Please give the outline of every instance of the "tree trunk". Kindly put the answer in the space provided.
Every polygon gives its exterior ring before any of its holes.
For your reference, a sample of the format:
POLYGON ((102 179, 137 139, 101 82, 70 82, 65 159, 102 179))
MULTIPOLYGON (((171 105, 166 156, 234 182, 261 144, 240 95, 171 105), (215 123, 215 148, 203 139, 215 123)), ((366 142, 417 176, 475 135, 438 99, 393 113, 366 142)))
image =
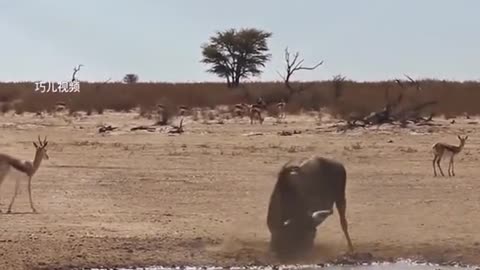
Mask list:
POLYGON ((232 84, 230 80, 230 78, 227 74, 226 78, 227 82, 227 87, 230 88, 232 87, 232 84))
POLYGON ((237 74, 235 74, 234 82, 234 86, 237 87, 239 86, 240 82, 240 76, 238 72, 237 74))

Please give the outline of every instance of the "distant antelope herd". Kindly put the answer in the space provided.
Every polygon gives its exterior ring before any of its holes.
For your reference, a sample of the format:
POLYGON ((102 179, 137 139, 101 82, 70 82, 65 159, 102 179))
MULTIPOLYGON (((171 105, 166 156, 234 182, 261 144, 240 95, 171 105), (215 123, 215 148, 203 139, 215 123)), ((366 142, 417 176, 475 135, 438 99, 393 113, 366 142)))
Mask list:
MULTIPOLYGON (((257 122, 262 125, 265 119, 264 114, 267 109, 267 104, 262 97, 259 97, 254 104, 242 103, 234 104, 232 112, 234 117, 242 118, 248 116, 250 120, 250 124, 254 124, 257 122)), ((287 103, 282 99, 280 102, 272 104, 276 109, 276 116, 278 120, 286 118, 286 111, 285 111, 287 103)), ((59 113, 66 111, 68 107, 67 103, 63 101, 59 101, 55 103, 53 108, 52 115, 55 116, 59 113)), ((180 105, 176 107, 176 114, 182 117, 186 116, 191 113, 192 113, 192 109, 185 105, 180 105)), ((160 103, 155 105, 154 113, 161 117, 165 117, 167 111, 167 107, 164 103, 160 103)), ((35 116, 41 116, 43 119, 43 111, 37 111, 35 116)), ((146 113, 147 114, 141 113, 142 116, 146 116, 150 118, 152 114, 146 113)))
MULTIPOLYGON (((262 113, 267 107, 266 103, 261 97, 257 99, 256 103, 252 104, 240 103, 234 105, 234 112, 235 116, 239 117, 243 117, 246 115, 248 115, 250 119, 250 123, 253 125, 256 119, 261 124, 263 124, 264 118, 262 115, 262 113)), ((285 111, 286 103, 283 101, 276 103, 278 118, 281 119, 286 117, 285 111)))

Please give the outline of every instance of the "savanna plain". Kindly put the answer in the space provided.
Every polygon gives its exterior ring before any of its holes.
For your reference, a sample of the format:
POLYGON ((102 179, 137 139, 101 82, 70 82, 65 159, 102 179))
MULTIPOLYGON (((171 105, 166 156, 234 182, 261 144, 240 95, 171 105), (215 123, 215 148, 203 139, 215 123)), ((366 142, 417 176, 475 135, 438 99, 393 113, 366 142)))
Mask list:
MULTIPOLYGON (((480 219, 478 215, 480 204, 478 158, 480 154, 477 119, 457 117, 455 124, 442 118, 433 119, 441 125, 403 128, 387 125, 365 129, 360 128, 342 133, 330 127, 336 121, 327 117, 321 121, 307 114, 290 115, 281 123, 270 117, 262 124, 250 125, 247 118, 207 124, 185 117, 183 134, 170 136, 165 132, 129 131, 132 126, 152 123, 135 113, 105 111, 102 115, 94 114, 87 116, 50 115, 40 118, 31 113, 16 115, 9 113, 2 116, 0 146, 1 152, 32 161, 34 150, 32 141, 47 135, 49 160, 44 160, 32 183, 33 198, 38 214, 31 213, 26 190, 26 177, 12 172, 0 188, 0 269, 67 269, 74 267, 173 265, 237 265, 278 263, 268 251, 269 234, 266 224, 268 201, 280 167, 290 159, 320 155, 341 161, 347 168, 347 218, 355 252, 372 254, 374 258, 384 259, 403 257, 419 258, 439 262, 454 260, 480 265, 480 219), (465 148, 455 159, 455 177, 433 177, 431 144, 440 141, 458 145, 457 135, 470 135, 465 148), (20 179, 22 185, 11 215, 5 212, 13 192, 15 179, 20 179), (98 125, 107 123, 119 128, 114 131, 98 134, 98 125), (290 136, 280 136, 279 131, 301 131, 290 136)), ((318 263, 334 260, 348 252, 336 211, 319 228, 313 252, 303 263, 318 263)), ((445 160, 442 167, 446 173, 448 164, 445 160)))

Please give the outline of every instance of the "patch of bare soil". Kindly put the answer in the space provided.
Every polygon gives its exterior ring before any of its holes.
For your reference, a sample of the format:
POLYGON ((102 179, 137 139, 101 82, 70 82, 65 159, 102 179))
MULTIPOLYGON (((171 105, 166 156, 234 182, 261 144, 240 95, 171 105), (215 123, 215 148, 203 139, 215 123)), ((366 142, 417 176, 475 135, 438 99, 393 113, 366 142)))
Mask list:
MULTIPOLYGON (((33 179, 33 199, 39 214, 30 214, 25 177, 14 173, 1 185, 0 206, 4 213, 13 193, 14 179, 21 178, 22 189, 13 208, 14 214, 0 214, 0 269, 66 269, 74 267, 171 265, 234 265, 279 263, 268 251, 269 232, 266 226, 267 205, 279 168, 291 158, 317 154, 337 159, 345 164, 348 173, 347 188, 347 216, 350 226, 350 233, 357 255, 344 257, 347 247, 336 212, 319 227, 315 249, 302 263, 319 263, 338 260, 351 261, 405 257, 419 257, 435 262, 455 260, 480 265, 480 242, 478 210, 480 206, 480 186, 478 166, 479 139, 473 135, 478 131, 478 127, 459 120, 453 125, 443 121, 444 126, 431 130, 398 129, 389 126, 371 130, 358 129, 342 134, 328 128, 328 122, 319 127, 313 118, 304 116, 287 116, 288 124, 274 124, 275 120, 267 119, 263 125, 251 125, 246 121, 227 121, 222 125, 206 125, 186 119, 183 134, 170 136, 164 132, 130 131, 131 127, 149 123, 130 114, 107 113, 69 121, 59 117, 36 119, 32 116, 5 116, 0 137, 0 151, 24 159, 33 159, 32 141, 39 135, 48 137, 50 160, 45 161, 33 179), (470 134, 463 152, 455 160, 456 177, 433 177, 431 145, 438 140, 457 144, 456 134, 470 134), (99 135, 98 126, 104 123, 119 128, 99 135), (300 134, 278 135, 283 131, 299 130, 300 134), (258 136, 243 136, 254 133, 258 136)), ((446 173, 447 162, 443 166, 446 173)))

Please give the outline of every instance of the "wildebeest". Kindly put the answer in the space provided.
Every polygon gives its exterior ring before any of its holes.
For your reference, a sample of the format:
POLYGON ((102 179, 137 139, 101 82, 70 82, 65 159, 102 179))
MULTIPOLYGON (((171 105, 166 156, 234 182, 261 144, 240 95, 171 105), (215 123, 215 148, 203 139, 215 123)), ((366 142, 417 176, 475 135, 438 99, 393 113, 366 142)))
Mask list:
POLYGON ((327 217, 333 213, 333 205, 335 204, 339 214, 341 226, 347 240, 349 251, 353 251, 353 246, 350 239, 346 217, 346 199, 345 195, 346 181, 346 170, 342 163, 318 156, 314 156, 300 162, 290 161, 282 167, 278 175, 277 181, 270 198, 267 219, 267 224, 271 234, 270 249, 282 258, 300 255, 312 249, 316 233, 316 229, 327 217))

